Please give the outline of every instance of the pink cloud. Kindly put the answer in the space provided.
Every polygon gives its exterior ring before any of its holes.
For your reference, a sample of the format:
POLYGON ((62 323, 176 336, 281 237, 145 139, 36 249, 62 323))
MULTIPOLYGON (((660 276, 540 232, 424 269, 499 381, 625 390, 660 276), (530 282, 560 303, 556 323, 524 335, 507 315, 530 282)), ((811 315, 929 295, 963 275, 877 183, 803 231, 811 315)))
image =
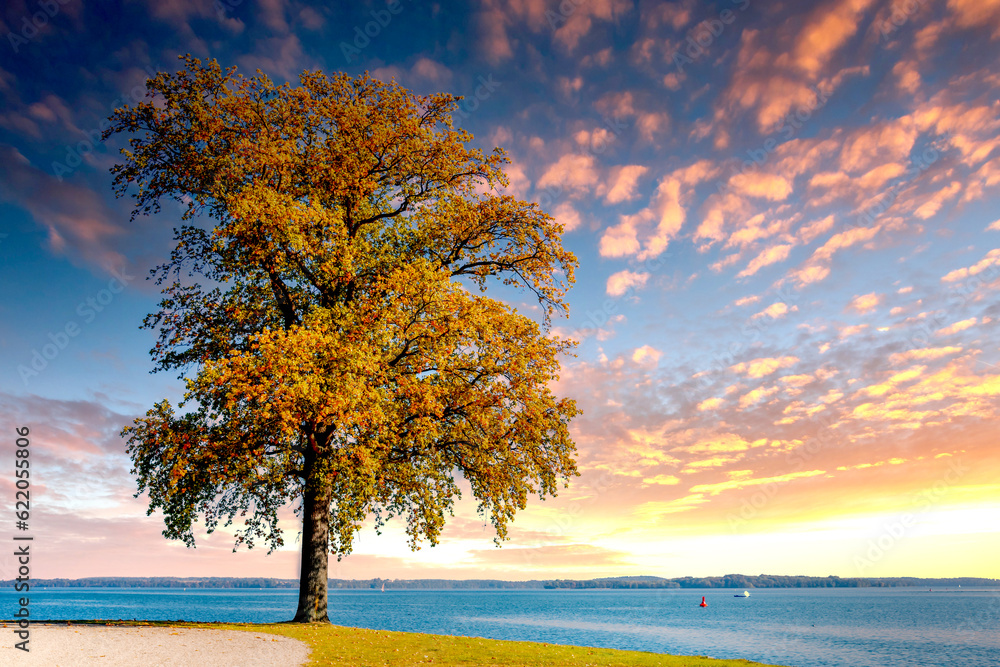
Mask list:
POLYGON ((859 314, 865 314, 874 310, 883 302, 883 295, 872 292, 867 294, 855 296, 847 306, 845 310, 853 311, 859 314))
POLYGON ((562 156, 555 163, 551 164, 538 181, 536 187, 542 188, 551 187, 566 188, 578 193, 583 193, 591 190, 597 185, 599 178, 594 157, 590 155, 569 153, 562 156))
POLYGON ((436 86, 441 87, 447 86, 451 80, 452 74, 450 69, 438 62, 426 57, 420 57, 411 68, 411 72, 416 76, 436 86))
POLYGON ((757 358, 747 362, 741 362, 730 367, 733 372, 752 378, 761 378, 771 374, 781 369, 787 368, 799 362, 799 358, 794 356, 789 355, 781 357, 767 357, 757 358))
POLYGON ((634 223, 630 217, 623 217, 622 221, 617 225, 608 228, 603 234, 599 243, 599 252, 602 257, 620 257, 638 253, 640 245, 634 223))
POLYGON ((674 31, 679 31, 692 20, 692 10, 695 4, 690 0, 682 2, 666 2, 650 3, 642 5, 641 12, 640 24, 649 29, 654 30, 660 27, 669 25, 674 31))
POLYGON ((611 184, 606 197, 606 202, 611 204, 618 203, 632 199, 636 196, 636 188, 640 177, 648 171, 648 167, 640 165, 627 165, 613 168, 611 172, 611 184))
POLYGON ((792 186, 786 178, 773 174, 757 172, 739 173, 730 180, 730 184, 738 191, 748 196, 767 199, 773 201, 780 201, 786 199, 792 191, 792 186))
POLYGON ((738 274, 738 277, 743 277, 752 276, 763 267, 786 260, 793 246, 789 244, 780 244, 766 248, 751 261, 745 269, 738 274))
POLYGON ((663 353, 647 344, 633 350, 632 358, 633 362, 643 366, 656 366, 663 353))
POLYGON ((794 63, 796 67, 813 77, 824 71, 833 54, 844 46, 849 38, 857 32, 863 12, 873 4, 873 0, 839 0, 835 2, 829 2, 815 8, 812 14, 797 36, 794 52, 794 63))
POLYGON ((992 29, 992 39, 1000 39, 1000 0, 948 0, 947 7, 954 15, 957 26, 964 28, 974 28, 987 27, 992 29))
POLYGON ((616 297, 621 296, 632 289, 645 286, 650 276, 650 273, 639 273, 625 270, 614 273, 607 280, 606 290, 608 295, 616 297))
POLYGON ((966 279, 970 276, 974 276, 994 266, 1000 266, 1000 247, 989 251, 982 259, 971 266, 953 270, 948 273, 941 278, 942 282, 954 282, 966 279))
POLYGON ((689 173, 685 170, 677 170, 661 179, 649 205, 635 214, 622 216, 618 225, 608 228, 601 240, 601 248, 602 256, 621 256, 627 254, 636 254, 639 260, 645 260, 660 255, 667 247, 670 241, 678 236, 686 217, 686 210, 682 199, 690 195, 690 189, 685 187, 678 175, 694 178, 701 172, 689 173), (640 244, 640 235, 644 238, 644 243, 640 244))
POLYGON ((961 321, 956 322, 946 327, 939 329, 935 334, 942 336, 946 336, 955 334, 970 328, 976 325, 978 320, 975 316, 961 321))
POLYGON ((565 18, 565 22, 556 30, 553 36, 555 42, 562 45, 568 52, 573 52, 581 40, 590 32, 595 18, 608 22, 613 22, 620 16, 630 11, 632 7, 632 3, 625 0, 589 0, 582 3, 568 3, 559 6, 558 12, 565 18), (569 11, 564 11, 563 6, 570 7, 569 11))
POLYGON ((581 223, 581 219, 579 214, 570 202, 562 202, 553 210, 553 216, 558 223, 564 226, 564 232, 570 232, 579 227, 581 223))
POLYGON ((116 217, 93 190, 65 181, 60 181, 35 167, 17 150, 9 146, 0 146, 0 194, 5 199, 27 210, 38 224, 49 232, 49 247, 55 252, 91 264, 107 271, 120 270, 125 263, 124 257, 115 247, 115 240, 125 235, 125 230, 112 221, 116 217))

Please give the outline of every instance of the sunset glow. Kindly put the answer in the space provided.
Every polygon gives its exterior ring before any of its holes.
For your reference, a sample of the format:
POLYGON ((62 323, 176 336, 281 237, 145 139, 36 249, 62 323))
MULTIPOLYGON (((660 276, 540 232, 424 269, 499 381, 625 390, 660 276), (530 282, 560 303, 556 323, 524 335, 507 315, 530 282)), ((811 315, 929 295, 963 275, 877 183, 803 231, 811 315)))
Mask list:
MULTIPOLYGON (((159 399, 182 397, 185 383, 169 373, 149 374, 154 335, 137 327, 160 299, 147 271, 167 258, 182 207, 167 201, 157 215, 129 220, 130 200, 114 200, 109 172, 125 140, 96 141, 114 108, 140 100, 150 72, 179 69, 179 53, 296 83, 302 70, 365 72, 424 94, 447 92, 466 96, 453 120, 486 152, 502 146, 509 156, 507 194, 538 203, 564 226, 563 244, 580 259, 568 318, 554 320, 552 335, 579 341, 576 357, 566 356, 555 394, 574 398, 583 412, 572 424, 580 473, 554 500, 528 502, 499 550, 470 493, 457 505, 440 545, 410 552, 401 524, 363 532, 352 555, 330 565, 331 578, 584 578, 621 575, 704 576, 730 573, 857 576, 1000 577, 1000 301, 1000 1, 837 0, 803 3, 592 0, 479 0, 455 5, 398 0, 328 6, 280 1, 141 0, 104 10, 91 3, 67 2, 29 37, 23 28, 38 6, 21 0, 4 4, 0 79, 0 272, 5 290, 0 306, 0 417, 5 461, 12 461, 14 428, 28 426, 32 435, 34 577, 141 576, 298 576, 298 519, 286 508, 286 547, 274 554, 233 548, 233 530, 221 529, 190 549, 162 538, 162 516, 146 516, 119 431, 159 399)), ((541 318, 531 296, 498 286, 487 292, 541 318)), ((13 577, 14 558, 0 555, 0 580, 13 577)), ((0 474, 0 495, 13 499, 14 477, 0 474)))

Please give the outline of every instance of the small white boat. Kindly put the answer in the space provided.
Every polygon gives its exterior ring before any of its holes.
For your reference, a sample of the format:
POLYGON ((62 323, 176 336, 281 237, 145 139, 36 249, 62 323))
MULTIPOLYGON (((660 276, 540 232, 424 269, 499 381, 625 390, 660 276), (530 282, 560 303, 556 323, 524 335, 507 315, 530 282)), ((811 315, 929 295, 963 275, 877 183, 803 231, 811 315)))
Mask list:
POLYGON ((734 594, 734 597, 742 598, 746 598, 750 597, 750 593, 748 591, 744 590, 745 591, 741 594, 734 594))

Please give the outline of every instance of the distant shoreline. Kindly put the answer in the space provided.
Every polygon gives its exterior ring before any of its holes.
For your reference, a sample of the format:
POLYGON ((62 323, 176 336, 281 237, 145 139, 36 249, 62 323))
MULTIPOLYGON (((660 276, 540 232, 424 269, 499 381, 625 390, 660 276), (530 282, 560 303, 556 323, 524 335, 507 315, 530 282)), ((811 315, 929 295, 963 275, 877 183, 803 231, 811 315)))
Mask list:
MULTIPOLYGON (((1000 579, 971 577, 937 578, 896 577, 866 578, 815 577, 792 575, 749 575, 731 574, 718 577, 693 577, 665 578, 649 576, 608 577, 585 580, 558 579, 515 581, 489 579, 363 579, 357 580, 329 579, 329 588, 336 590, 380 589, 384 585, 387 590, 538 589, 668 589, 701 588, 745 589, 756 588, 846 588, 897 587, 999 587, 1000 579)), ((203 589, 239 588, 296 589, 300 583, 296 579, 245 577, 88 577, 75 579, 57 578, 31 580, 32 588, 50 587, 71 588, 188 588, 203 589)), ((12 586, 15 580, 0 580, 0 587, 12 586)))

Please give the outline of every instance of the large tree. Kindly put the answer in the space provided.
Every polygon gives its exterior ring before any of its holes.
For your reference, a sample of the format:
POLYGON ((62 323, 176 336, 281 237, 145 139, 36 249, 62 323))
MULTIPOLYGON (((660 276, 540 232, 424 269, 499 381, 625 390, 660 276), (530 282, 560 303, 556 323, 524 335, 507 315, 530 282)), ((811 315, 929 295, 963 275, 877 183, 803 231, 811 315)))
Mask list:
POLYGON ((259 71, 253 78, 186 55, 183 70, 149 79, 147 101, 114 111, 105 138, 120 132, 131 136, 122 163, 112 168, 116 194, 135 196, 134 217, 158 212, 161 199, 176 199, 187 207, 169 260, 151 272, 163 291, 159 309, 142 323, 160 336, 151 354, 158 370, 177 370, 186 379, 188 412, 179 416, 165 399, 124 430, 140 491, 149 495, 149 512, 163 511, 166 536, 193 546, 196 521, 210 531, 241 518, 236 545, 264 540, 272 551, 283 544, 277 512, 291 502, 302 519, 301 578, 296 622, 327 621, 327 558, 350 553, 354 535, 369 517, 379 529, 392 517, 403 518, 412 549, 423 540, 435 545, 465 479, 500 541, 530 494, 551 495, 576 472, 568 423, 578 411, 571 400, 556 398, 548 387, 559 372, 558 356, 575 344, 550 335, 551 317, 566 310, 565 290, 572 282, 576 258, 561 247, 561 226, 535 204, 497 193, 506 183, 502 148, 487 155, 468 146, 472 136, 451 124, 458 98, 445 94, 421 96, 371 78, 303 72, 299 86, 276 85, 259 71), (538 301, 537 322, 484 292, 494 282, 520 288, 538 301))

